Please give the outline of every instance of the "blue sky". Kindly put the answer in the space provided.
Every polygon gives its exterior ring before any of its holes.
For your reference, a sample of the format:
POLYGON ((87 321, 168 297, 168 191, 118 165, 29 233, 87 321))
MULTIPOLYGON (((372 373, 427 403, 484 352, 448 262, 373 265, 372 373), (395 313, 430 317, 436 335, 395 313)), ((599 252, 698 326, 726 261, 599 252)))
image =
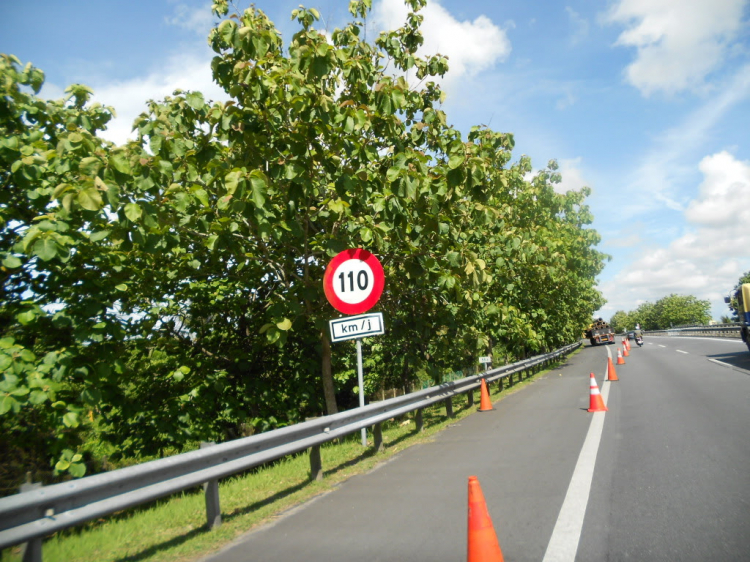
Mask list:
MULTIPOLYGON (((747 0, 627 0, 562 2, 517 0, 429 0, 424 15, 425 52, 448 54, 451 71, 442 84, 448 95, 444 108, 451 123, 466 133, 476 123, 516 135, 515 158, 528 154, 537 168, 556 158, 563 174, 563 188, 591 187, 594 193, 589 200, 602 241, 599 249, 613 256, 598 281, 608 303, 598 314, 608 319, 617 310, 630 310, 674 292, 711 300, 714 319, 728 312, 722 298, 750 267, 750 48, 747 0)), ((0 52, 11 53, 43 69, 48 79, 42 94, 58 98, 69 83, 82 82, 95 89, 97 100, 115 107, 119 116, 105 136, 119 143, 127 138, 133 118, 144 108, 146 99, 160 99, 177 88, 199 90, 214 100, 226 97, 211 81, 206 35, 212 24, 209 2, 198 0, 30 0, 23 2, 0 1, 0 52)), ((374 0, 367 33, 398 26, 406 13, 402 0, 374 0)), ((288 39, 296 28, 289 15, 301 0, 255 0, 288 39)), ((309 0, 306 5, 321 11, 320 28, 335 29, 348 19, 348 0, 309 0)))

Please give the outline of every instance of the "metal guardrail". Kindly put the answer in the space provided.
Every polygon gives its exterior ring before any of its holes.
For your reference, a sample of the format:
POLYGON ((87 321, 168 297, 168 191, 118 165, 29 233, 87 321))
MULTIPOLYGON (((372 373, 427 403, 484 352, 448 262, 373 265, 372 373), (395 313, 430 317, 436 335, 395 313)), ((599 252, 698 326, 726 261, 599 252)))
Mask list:
POLYGON ((683 328, 674 328, 666 330, 659 330, 643 331, 644 335, 664 335, 672 337, 685 336, 701 336, 731 338, 741 338, 740 329, 740 325, 722 325, 718 326, 699 326, 683 328))
POLYGON ((482 377, 489 383, 508 379, 512 385, 514 374, 534 371, 581 346, 578 342, 550 353, 537 356, 475 375, 337 414, 323 417, 256 435, 206 447, 193 451, 67 482, 45 486, 0 499, 0 549, 27 542, 27 552, 23 559, 41 561, 41 541, 43 537, 125 509, 147 503, 171 494, 204 484, 209 528, 219 525, 221 520, 217 483, 219 479, 310 448, 311 478, 322 479, 320 445, 364 428, 373 427, 374 448, 382 450, 381 423, 394 417, 415 411, 418 431, 422 429, 422 410, 427 406, 444 401, 447 415, 453 417, 452 397, 469 392, 469 405, 473 404, 473 391, 480 387, 482 377))

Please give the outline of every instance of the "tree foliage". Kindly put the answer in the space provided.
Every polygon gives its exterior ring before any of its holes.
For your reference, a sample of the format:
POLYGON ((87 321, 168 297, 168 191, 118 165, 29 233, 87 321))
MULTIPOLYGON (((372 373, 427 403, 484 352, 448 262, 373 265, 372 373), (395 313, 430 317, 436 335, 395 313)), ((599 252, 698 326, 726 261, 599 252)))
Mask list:
POLYGON ((619 311, 614 314, 610 322, 617 331, 632 330, 638 325, 644 330, 661 330, 679 326, 708 324, 711 320, 710 309, 710 301, 698 299, 690 295, 681 295, 671 294, 660 299, 653 303, 642 303, 636 310, 628 312, 619 311))
POLYGON ((44 74, 8 55, 1 58, 0 139, 0 257, 3 267, 0 348, 0 412, 5 450, 35 449, 29 464, 51 462, 58 472, 85 473, 85 439, 111 443, 115 455, 157 454, 206 439, 222 440, 346 408, 355 380, 351 342, 330 346, 326 324, 334 315, 322 290, 323 271, 330 258, 345 248, 364 247, 381 257, 387 287, 377 307, 384 313, 387 333, 367 346, 366 390, 410 384, 470 365, 487 352, 514 358, 574 341, 603 301, 594 283, 606 257, 594 248, 599 241, 585 200, 590 191, 556 193, 553 185, 561 180, 554 161, 535 175, 528 157, 512 162, 513 135, 475 126, 464 139, 440 108, 443 95, 433 79, 449 69, 445 57, 418 58, 422 0, 408 0, 412 12, 403 28, 380 35, 372 45, 362 39, 369 0, 351 1, 352 22, 328 37, 314 28, 318 12, 301 8, 292 12, 300 27, 286 48, 272 22, 255 7, 229 17, 227 2, 215 1, 214 12, 221 20, 209 36, 214 77, 232 100, 212 103, 200 93, 179 91, 161 101, 151 101, 133 125, 137 140, 116 147, 96 136, 112 116, 111 109, 89 103, 90 89, 72 85, 65 100, 47 102, 36 97, 44 74), (414 85, 404 77, 409 70, 420 82, 414 85))

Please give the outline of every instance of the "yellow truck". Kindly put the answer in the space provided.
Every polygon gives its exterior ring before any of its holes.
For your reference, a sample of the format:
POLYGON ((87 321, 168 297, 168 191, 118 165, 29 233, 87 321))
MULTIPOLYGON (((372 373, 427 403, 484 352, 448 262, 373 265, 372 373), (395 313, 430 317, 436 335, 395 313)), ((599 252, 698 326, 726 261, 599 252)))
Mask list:
POLYGON ((742 339, 746 344, 750 351, 750 283, 740 285, 734 295, 735 301, 734 303, 730 297, 726 297, 725 300, 733 309, 736 301, 736 311, 738 315, 740 324, 740 331, 742 339))

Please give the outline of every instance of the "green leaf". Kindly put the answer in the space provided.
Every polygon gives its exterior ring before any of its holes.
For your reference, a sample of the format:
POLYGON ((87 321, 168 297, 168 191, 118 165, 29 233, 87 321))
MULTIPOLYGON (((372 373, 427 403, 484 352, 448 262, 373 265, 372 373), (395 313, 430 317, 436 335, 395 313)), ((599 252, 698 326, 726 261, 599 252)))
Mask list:
POLYGON ((122 283, 115 286, 115 289, 122 292, 126 292, 128 290, 128 286, 126 284, 122 283))
POLYGON ((96 388, 88 387, 82 391, 81 396, 82 400, 87 404, 92 406, 96 406, 101 402, 102 396, 100 391, 96 388))
POLYGON ((20 259, 14 256, 9 256, 2 260, 2 264, 3 266, 9 269, 15 269, 21 267, 22 263, 20 259))
POLYGON ((16 320, 23 325, 26 325, 34 321, 37 315, 36 311, 32 310, 27 311, 23 312, 16 315, 16 320))
POLYGON ((132 222, 137 222, 141 218, 143 213, 141 207, 136 203, 128 203, 124 208, 124 212, 126 217, 132 222))
POLYGON ((197 198, 204 207, 209 207, 209 201, 207 192, 203 188, 199 188, 193 191, 193 195, 197 198))
POLYGON ((206 245, 209 250, 213 250, 219 237, 218 235, 214 234, 208 237, 206 241, 206 245))
POLYGON ((117 171, 123 174, 131 174, 131 169, 130 164, 128 160, 124 151, 117 151, 112 153, 109 159, 109 165, 117 171))
POLYGON ((49 236, 38 239, 34 244, 32 248, 32 253, 44 261, 49 261, 56 257, 58 250, 58 244, 49 236))
POLYGON ((80 423, 78 414, 74 412, 67 412, 63 417, 63 424, 67 427, 72 428, 79 427, 80 423))
POLYGON ((466 157, 462 154, 458 154, 454 153, 449 157, 448 167, 453 170, 457 168, 462 165, 466 157))
POLYGON ((252 190, 252 199, 257 209, 263 208, 267 191, 267 181, 265 176, 260 170, 253 170, 249 175, 250 182, 252 190))
POLYGON ((17 401, 13 397, 9 395, 5 395, 4 397, 0 398, 0 416, 5 414, 12 409, 14 410, 16 409, 17 401))
POLYGON ((70 466, 70 462, 68 460, 60 459, 55 465, 55 469, 60 472, 63 472, 67 470, 70 466))
POLYGON ((196 110, 200 110, 205 104, 204 98, 201 92, 191 92, 186 95, 186 100, 189 106, 196 110))
POLYGON ((95 157, 86 157, 81 160, 79 164, 79 170, 81 173, 92 177, 97 175, 101 167, 102 162, 99 158, 95 157))
MULTIPOLYGON (((82 463, 77 463, 75 462, 69 466, 68 472, 73 476, 77 478, 83 477, 86 472, 86 466, 82 463)), ((80 456, 79 454, 75 456, 80 456)))
POLYGON ((80 205, 85 209, 91 211, 98 211, 103 205, 103 201, 100 192, 94 187, 90 187, 82 190, 78 193, 77 200, 80 205))
POLYGON ((292 326, 292 321, 287 318, 285 318, 280 322, 275 325, 281 330, 285 331, 289 330, 292 326))
POLYGON ((48 400, 48 395, 46 392, 39 390, 35 390, 30 393, 29 398, 29 402, 34 405, 38 405, 43 403, 48 400))
POLYGON ((89 237, 90 241, 95 242, 101 241, 102 240, 106 238, 112 232, 109 230, 102 230, 100 231, 92 232, 89 237))

